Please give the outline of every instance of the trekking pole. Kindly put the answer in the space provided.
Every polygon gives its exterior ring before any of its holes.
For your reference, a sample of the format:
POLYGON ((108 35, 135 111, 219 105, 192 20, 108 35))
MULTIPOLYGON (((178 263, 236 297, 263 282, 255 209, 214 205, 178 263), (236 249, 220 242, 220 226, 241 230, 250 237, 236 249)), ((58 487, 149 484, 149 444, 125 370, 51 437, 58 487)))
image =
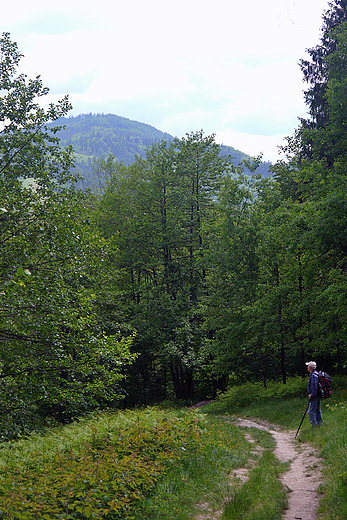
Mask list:
POLYGON ((295 440, 297 436, 303 422, 309 407, 310 399, 309 401, 306 408, 303 416, 298 429, 296 433, 295 438, 295 440))

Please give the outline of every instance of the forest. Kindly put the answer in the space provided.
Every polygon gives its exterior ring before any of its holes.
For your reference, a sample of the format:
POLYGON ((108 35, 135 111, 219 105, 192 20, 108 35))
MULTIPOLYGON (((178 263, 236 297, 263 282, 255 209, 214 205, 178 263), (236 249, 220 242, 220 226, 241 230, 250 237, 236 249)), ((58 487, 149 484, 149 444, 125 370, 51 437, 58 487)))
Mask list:
POLYGON ((271 177, 255 173, 263 158, 246 158, 236 165, 231 156, 223 154, 213 135, 205 135, 202 130, 189 132, 183 137, 163 138, 154 142, 127 164, 112 155, 103 155, 93 160, 93 173, 99 181, 96 189, 79 189, 72 145, 61 148, 58 125, 72 107, 67 96, 44 111, 38 100, 49 92, 38 76, 33 80, 17 72, 22 55, 9 33, 1 34, 0 103, 0 369, 0 419, 2 440, 12 439, 35 428, 69 422, 93 410, 128 407, 169 400, 187 404, 214 397, 226 389, 245 382, 259 382, 266 388, 271 380, 286 383, 289 376, 305 376, 305 361, 316 359, 319 368, 332 374, 347 375, 347 321, 347 132, 347 0, 334 0, 324 16, 320 41, 299 64, 306 84, 305 98, 308 114, 283 147, 287 158, 271 165, 271 177))
MULTIPOLYGON (((144 157, 148 148, 152 145, 163 140, 172 141, 174 137, 157 129, 152 126, 112 114, 93 114, 89 113, 71 117, 62 117, 48 126, 59 126, 58 136, 62 147, 72 146, 74 151, 74 172, 79 175, 76 185, 76 189, 93 189, 99 186, 99 177, 95 174, 99 169, 97 162, 101 159, 106 159, 111 156, 118 162, 122 162, 126 165, 135 161, 137 155, 144 157)), ((246 154, 232 147, 221 144, 220 149, 220 155, 230 155, 235 165, 250 157, 246 154)), ((260 173, 264 176, 268 176, 271 162, 265 161, 259 163, 256 173, 260 173)), ((252 173, 246 168, 246 173, 252 173)))

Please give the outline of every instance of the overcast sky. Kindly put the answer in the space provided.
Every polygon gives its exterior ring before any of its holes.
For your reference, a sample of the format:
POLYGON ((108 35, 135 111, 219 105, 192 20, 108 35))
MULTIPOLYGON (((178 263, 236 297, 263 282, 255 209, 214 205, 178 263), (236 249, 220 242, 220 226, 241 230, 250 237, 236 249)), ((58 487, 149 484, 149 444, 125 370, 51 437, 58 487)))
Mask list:
POLYGON ((22 70, 31 78, 39 74, 50 91, 47 101, 55 101, 68 93, 74 108, 70 115, 85 113, 111 113, 146 123, 178 137, 188 132, 203 129, 206 134, 216 133, 216 142, 229 145, 251 155, 262 153, 265 160, 275 161, 279 156, 277 147, 283 143, 283 137, 291 135, 298 124, 298 118, 307 115, 302 93, 305 87, 297 61, 308 56, 304 50, 319 44, 323 13, 328 7, 328 0, 212 0, 177 0, 169 2, 164 0, 58 0, 32 0, 18 3, 12 0, 3 4, 1 10, 1 32, 8 31, 25 56, 21 62, 22 70))

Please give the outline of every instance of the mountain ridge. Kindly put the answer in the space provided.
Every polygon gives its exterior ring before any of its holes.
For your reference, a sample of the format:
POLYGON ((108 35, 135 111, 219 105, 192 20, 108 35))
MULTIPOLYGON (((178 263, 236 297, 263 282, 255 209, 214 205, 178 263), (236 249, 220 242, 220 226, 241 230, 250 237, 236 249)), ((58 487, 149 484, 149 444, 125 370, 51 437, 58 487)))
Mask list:
MULTIPOLYGON (((75 152, 75 170, 82 178, 77 185, 82 188, 87 188, 93 184, 93 164, 94 160, 110 154, 114 155, 117 161, 122 161, 127 165, 135 160, 136 155, 144 156, 147 148, 154 143, 163 140, 172 141, 175 137, 150 125, 113 114, 97 114, 89 113, 60 118, 52 126, 60 126, 65 127, 55 134, 60 138, 62 146, 72 145, 75 152)), ((221 155, 231 155, 236 165, 250 156, 232 147, 221 144, 221 155)), ((265 161, 256 172, 268 177, 270 163, 265 161)))

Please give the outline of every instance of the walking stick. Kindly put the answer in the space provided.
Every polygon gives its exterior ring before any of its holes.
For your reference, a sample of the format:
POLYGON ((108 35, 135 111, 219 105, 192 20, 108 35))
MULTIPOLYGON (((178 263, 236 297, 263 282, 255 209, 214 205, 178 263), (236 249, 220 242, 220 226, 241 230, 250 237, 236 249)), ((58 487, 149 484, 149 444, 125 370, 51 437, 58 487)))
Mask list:
POLYGON ((295 440, 297 436, 303 422, 309 407, 310 399, 309 401, 306 408, 303 416, 298 429, 296 433, 295 438, 295 440))

